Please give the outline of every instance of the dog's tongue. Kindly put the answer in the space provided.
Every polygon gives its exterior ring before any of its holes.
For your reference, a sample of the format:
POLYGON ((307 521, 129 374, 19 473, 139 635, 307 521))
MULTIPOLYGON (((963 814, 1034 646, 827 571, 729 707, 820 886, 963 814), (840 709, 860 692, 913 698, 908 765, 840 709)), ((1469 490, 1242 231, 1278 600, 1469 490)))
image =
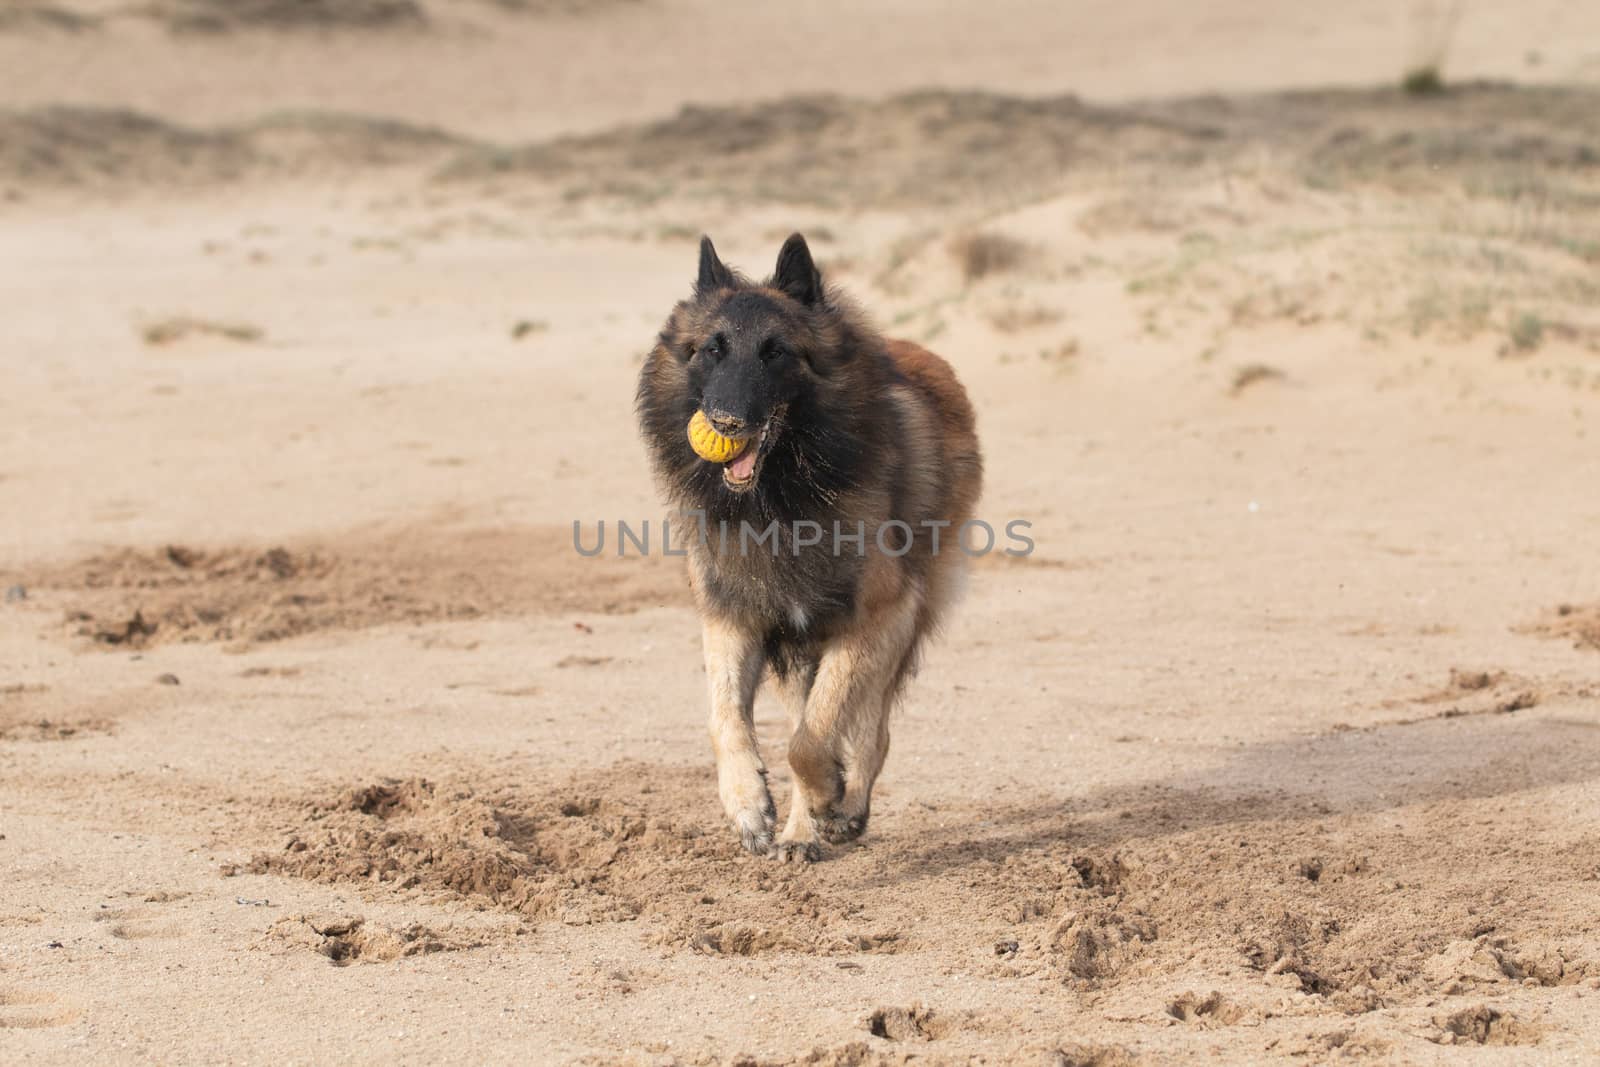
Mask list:
POLYGON ((734 479, 741 482, 750 478, 754 472, 756 460, 759 449, 753 442, 738 457, 728 463, 727 467, 734 479))

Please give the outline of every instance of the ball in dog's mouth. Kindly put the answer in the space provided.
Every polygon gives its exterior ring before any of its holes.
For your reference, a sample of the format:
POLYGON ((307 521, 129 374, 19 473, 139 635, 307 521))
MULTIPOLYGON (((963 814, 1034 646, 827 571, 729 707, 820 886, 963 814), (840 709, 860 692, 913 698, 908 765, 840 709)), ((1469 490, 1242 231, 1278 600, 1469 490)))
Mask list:
POLYGON ((732 438, 718 432, 703 411, 697 411, 691 419, 687 428, 688 439, 692 448, 699 457, 710 462, 725 463, 739 455, 749 444, 750 438, 732 438))

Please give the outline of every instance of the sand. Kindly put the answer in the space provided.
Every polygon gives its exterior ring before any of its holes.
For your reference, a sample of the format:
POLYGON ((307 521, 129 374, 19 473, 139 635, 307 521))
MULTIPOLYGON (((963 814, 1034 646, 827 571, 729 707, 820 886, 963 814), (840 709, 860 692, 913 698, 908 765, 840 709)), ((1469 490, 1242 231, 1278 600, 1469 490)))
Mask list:
MULTIPOLYGON (((1446 51, 1446 95, 1413 97, 1390 88, 1430 45, 1405 5, 1107 4, 889 4, 844 25, 845 4, 739 9, 685 1, 111 5, 0 5, 0 359, 0 1058, 7 1062, 460 1062, 761 1064, 1584 1063, 1600 1056, 1600 256, 1600 13, 1572 3, 1468 4, 1446 51), (760 274, 794 228, 883 325, 949 356, 974 397, 989 468, 982 517, 1032 522, 1033 556, 976 560, 966 597, 907 694, 866 838, 805 869, 745 857, 717 811, 696 626, 677 559, 576 555, 571 524, 662 519, 630 411, 636 369, 710 231, 728 262, 760 274)), ((789 789, 782 710, 764 696, 757 719, 781 807, 789 789)))

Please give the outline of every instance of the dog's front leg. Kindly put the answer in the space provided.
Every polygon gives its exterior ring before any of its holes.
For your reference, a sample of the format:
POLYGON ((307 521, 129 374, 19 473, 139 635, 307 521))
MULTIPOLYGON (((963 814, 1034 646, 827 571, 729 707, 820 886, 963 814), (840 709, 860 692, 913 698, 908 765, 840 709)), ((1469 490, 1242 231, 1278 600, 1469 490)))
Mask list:
POLYGON ((795 778, 794 806, 774 852, 782 858, 816 859, 820 851, 820 839, 840 844, 862 834, 870 811, 871 790, 888 748, 888 716, 895 683, 916 637, 918 599, 909 591, 865 615, 861 621, 824 650, 806 700, 803 715, 791 737, 788 756, 795 778))
POLYGON ((752 854, 766 856, 772 847, 776 813, 766 782, 766 771, 757 746, 753 722, 753 706, 763 664, 762 648, 758 636, 721 619, 708 616, 703 623, 703 645, 710 695, 710 733, 718 771, 719 791, 724 810, 739 834, 743 847, 752 854))

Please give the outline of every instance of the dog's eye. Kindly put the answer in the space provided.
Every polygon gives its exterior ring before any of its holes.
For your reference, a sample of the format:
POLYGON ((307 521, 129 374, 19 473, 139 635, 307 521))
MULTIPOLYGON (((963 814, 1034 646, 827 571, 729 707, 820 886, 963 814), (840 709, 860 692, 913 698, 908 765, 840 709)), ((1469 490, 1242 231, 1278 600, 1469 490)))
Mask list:
POLYGON ((777 340, 769 340, 761 347, 761 357, 764 362, 778 362, 793 354, 788 346, 777 340))

